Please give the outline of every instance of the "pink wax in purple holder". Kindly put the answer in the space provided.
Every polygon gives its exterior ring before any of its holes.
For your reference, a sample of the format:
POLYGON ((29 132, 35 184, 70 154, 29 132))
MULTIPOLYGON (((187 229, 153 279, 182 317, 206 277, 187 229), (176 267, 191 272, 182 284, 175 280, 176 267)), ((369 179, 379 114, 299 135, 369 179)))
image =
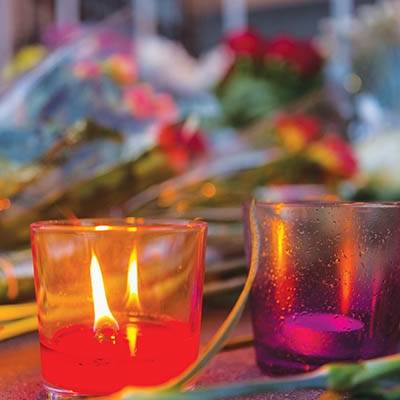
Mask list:
MULTIPOLYGON (((389 336, 379 330, 374 330, 371 336, 372 330, 365 323, 358 319, 340 314, 317 312, 293 314, 285 317, 281 316, 277 318, 271 313, 268 318, 263 312, 263 318, 258 318, 253 310, 253 328, 255 336, 255 347, 257 362, 261 370, 271 375, 284 375, 310 371, 326 363, 341 361, 354 361, 371 358, 386 354, 393 354, 396 350, 396 332, 394 328, 389 336)), ((253 295, 252 308, 255 303, 253 295)))
MULTIPOLYGON (((364 360, 396 353, 398 345, 398 328, 400 321, 400 266, 400 203, 303 202, 275 203, 257 201, 254 206, 259 234, 258 272, 251 291, 250 299, 256 358, 257 363, 262 371, 270 375, 285 375, 313 370, 326 363, 364 360)), ((249 221, 249 203, 244 208, 245 248, 249 263, 252 249, 252 238, 249 221)))
POLYGON ((358 358, 363 336, 364 324, 360 321, 340 314, 320 313, 311 313, 303 315, 293 315, 286 317, 282 324, 280 333, 282 340, 286 340, 286 348, 294 353, 310 357, 323 358, 327 358, 354 359, 358 358))

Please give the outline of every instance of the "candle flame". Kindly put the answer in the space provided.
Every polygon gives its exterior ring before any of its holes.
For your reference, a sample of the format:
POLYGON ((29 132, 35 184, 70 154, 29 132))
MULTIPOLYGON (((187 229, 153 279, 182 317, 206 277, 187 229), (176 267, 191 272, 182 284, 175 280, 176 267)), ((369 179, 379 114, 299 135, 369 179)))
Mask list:
POLYGON ((94 323, 93 330, 95 331, 99 338, 104 339, 106 331, 112 333, 108 335, 111 340, 115 340, 115 331, 119 329, 118 323, 112 314, 108 305, 104 285, 101 269, 98 261, 96 255, 92 252, 91 266, 90 270, 94 308, 94 323))
POLYGON ((139 295, 138 280, 138 270, 137 253, 137 249, 135 245, 131 254, 129 262, 128 275, 128 286, 129 296, 128 303, 138 308, 140 307, 139 295))

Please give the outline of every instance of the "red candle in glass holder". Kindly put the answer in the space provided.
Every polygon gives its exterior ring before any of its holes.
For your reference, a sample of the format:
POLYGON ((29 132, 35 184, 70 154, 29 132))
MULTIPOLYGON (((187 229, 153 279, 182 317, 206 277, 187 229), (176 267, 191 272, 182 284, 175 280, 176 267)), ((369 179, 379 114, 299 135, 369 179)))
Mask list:
POLYGON ((141 387, 160 385, 178 376, 197 359, 199 347, 202 294, 204 275, 206 224, 199 221, 163 221, 127 219, 123 220, 81 220, 79 225, 71 221, 51 221, 32 224, 32 247, 35 271, 36 294, 39 307, 39 332, 41 351, 42 374, 47 392, 57 396, 100 396, 112 394, 128 386, 141 387))
POLYGON ((101 336, 97 335, 91 327, 78 325, 59 330, 50 343, 42 342, 41 347, 42 375, 48 385, 56 387, 62 387, 84 395, 106 395, 122 389, 127 386, 154 386, 165 382, 178 375, 197 358, 198 350, 198 333, 192 335, 188 326, 178 321, 150 322, 139 321, 125 326, 120 326, 117 332, 110 328, 105 328, 101 336))
MULTIPOLYGON (((153 320, 144 316, 134 318, 120 326, 108 307, 101 270, 96 257, 93 254, 91 265, 91 281, 93 296, 95 322, 93 326, 75 325, 59 330, 50 341, 41 340, 42 377, 50 386, 67 388, 82 395, 107 395, 122 389, 127 386, 153 386, 161 384, 178 375, 197 358, 200 331, 191 332, 189 324, 174 320, 153 320)), ((136 252, 132 252, 134 257, 129 274, 129 299, 130 307, 140 310, 137 276, 136 252)))

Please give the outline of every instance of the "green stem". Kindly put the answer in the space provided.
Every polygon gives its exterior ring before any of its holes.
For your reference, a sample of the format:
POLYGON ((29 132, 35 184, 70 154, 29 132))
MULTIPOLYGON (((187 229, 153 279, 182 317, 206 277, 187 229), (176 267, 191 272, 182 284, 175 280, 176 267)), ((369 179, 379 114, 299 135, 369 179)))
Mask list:
POLYGON ((361 364, 363 368, 358 375, 357 374, 354 380, 354 385, 358 385, 374 380, 386 377, 391 374, 400 373, 400 354, 394 354, 396 355, 383 357, 363 362, 361 364))
POLYGON ((370 382, 381 379, 390 375, 400 372, 400 354, 395 354, 397 355, 388 356, 365 361, 361 361, 357 363, 340 363, 327 365, 322 368, 327 370, 329 377, 327 386, 333 390, 340 391, 352 390, 370 382))
POLYGON ((250 225, 253 239, 252 240, 252 250, 251 263, 247 279, 240 295, 237 301, 231 311, 214 336, 208 344, 199 359, 181 375, 175 379, 173 379, 160 387, 164 389, 174 387, 179 387, 183 385, 188 381, 199 373, 208 363, 211 359, 219 350, 223 345, 234 327, 239 320, 246 303, 253 283, 258 269, 259 259, 259 247, 260 239, 258 226, 256 221, 256 217, 254 203, 251 204, 250 211, 250 225))
MULTIPOLYGON (((252 249, 251 264, 249 270, 247 279, 240 295, 237 301, 228 316, 222 324, 206 347, 202 354, 197 361, 179 376, 158 387, 154 387, 150 390, 150 394, 169 393, 173 388, 173 397, 179 393, 179 388, 183 386, 200 372, 208 363, 211 359, 221 348, 239 319, 245 306, 253 283, 257 272, 259 260, 259 249, 260 237, 256 217, 254 203, 250 206, 250 226, 253 238, 252 243, 252 249)), ((137 391, 134 390, 127 395, 126 399, 137 399, 137 391)), ((185 395, 190 392, 184 392, 185 395)))
POLYGON ((396 388, 392 388, 388 390, 385 394, 385 399, 390 400, 396 400, 400 399, 400 387, 398 386, 394 387, 396 388))

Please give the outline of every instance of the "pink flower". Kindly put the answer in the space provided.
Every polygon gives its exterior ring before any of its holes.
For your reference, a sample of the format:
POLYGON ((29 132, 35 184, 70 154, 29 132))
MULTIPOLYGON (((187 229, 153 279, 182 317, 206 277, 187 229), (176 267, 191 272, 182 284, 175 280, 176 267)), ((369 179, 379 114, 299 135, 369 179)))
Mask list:
POLYGON ((169 123, 176 121, 178 117, 179 111, 178 113, 178 108, 173 97, 169 94, 165 93, 155 94, 154 101, 154 109, 155 117, 162 122, 169 123))
POLYGON ((224 41, 229 48, 237 55, 242 56, 261 57, 263 53, 264 43, 263 39, 257 32, 247 29, 243 30, 238 30, 230 32, 224 39, 224 41))
POLYGON ((134 116, 139 119, 144 119, 151 118, 154 114, 155 109, 154 106, 154 91, 152 86, 145 83, 141 83, 136 85, 132 86, 125 90, 124 95, 124 100, 127 105, 134 116))
POLYGON ((134 82, 138 79, 139 73, 139 69, 137 64, 135 60, 130 56, 126 54, 115 54, 109 57, 105 62, 105 68, 108 73, 117 83, 122 84, 130 84, 134 82))
POLYGON ((114 29, 110 27, 107 28, 103 27, 99 32, 97 32, 94 38, 97 42, 97 46, 102 50, 128 54, 133 50, 134 44, 130 35, 123 34, 118 32, 114 29))
POLYGON ((55 24, 51 25, 45 29, 42 35, 41 40, 44 45, 53 49, 73 42, 77 40, 85 34, 87 29, 83 24, 67 23, 60 24, 55 24))
POLYGON ((267 63, 274 62, 284 63, 293 67, 301 76, 308 77, 313 77, 321 70, 324 60, 311 41, 303 40, 297 38, 290 35, 280 35, 267 42, 265 47, 264 58, 267 63))
POLYGON ((78 78, 82 79, 95 78, 101 75, 101 68, 99 63, 95 61, 87 60, 82 60, 73 65, 73 72, 78 78))

